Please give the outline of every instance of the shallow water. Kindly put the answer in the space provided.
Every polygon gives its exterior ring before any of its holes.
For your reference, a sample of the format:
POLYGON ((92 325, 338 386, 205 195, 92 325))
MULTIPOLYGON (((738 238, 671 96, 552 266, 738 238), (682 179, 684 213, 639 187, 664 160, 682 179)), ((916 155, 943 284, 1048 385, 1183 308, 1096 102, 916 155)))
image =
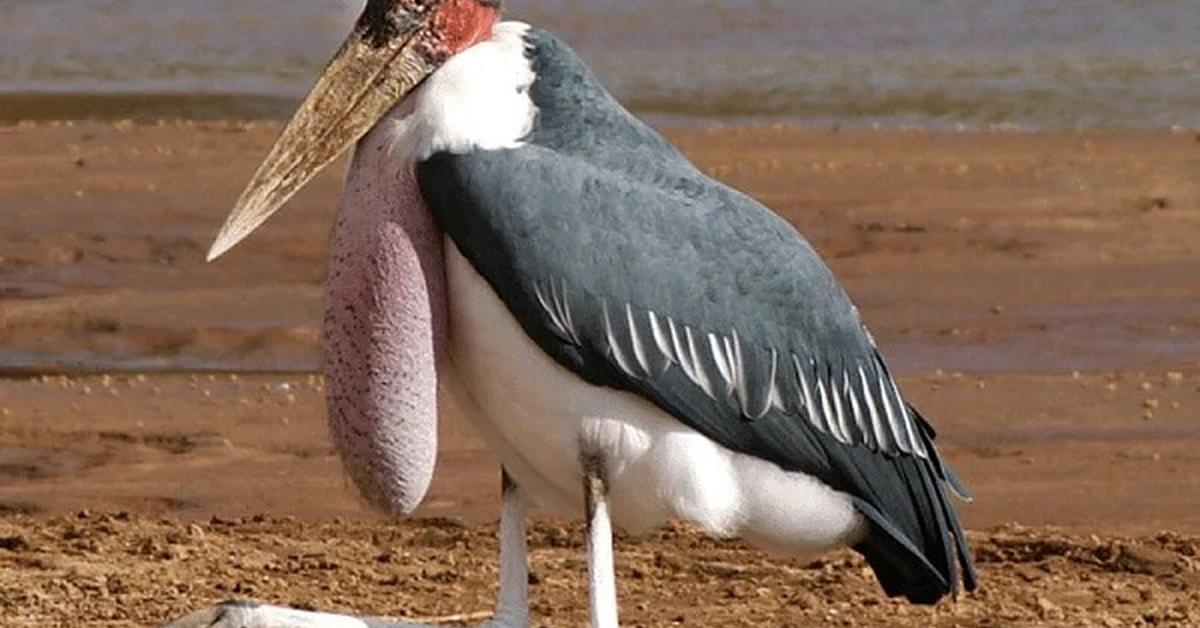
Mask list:
MULTIPOLYGON (((1192 0, 1067 0, 1051 3, 1040 0, 721 0, 589 0, 508 0, 508 15, 548 27, 574 45, 622 98, 642 113, 674 121, 767 119, 816 124, 1016 125, 1042 129, 1200 127, 1200 13, 1192 0)), ((0 95, 0 118, 98 116, 285 117, 342 38, 363 0, 195 0, 0 0, 0 95)))

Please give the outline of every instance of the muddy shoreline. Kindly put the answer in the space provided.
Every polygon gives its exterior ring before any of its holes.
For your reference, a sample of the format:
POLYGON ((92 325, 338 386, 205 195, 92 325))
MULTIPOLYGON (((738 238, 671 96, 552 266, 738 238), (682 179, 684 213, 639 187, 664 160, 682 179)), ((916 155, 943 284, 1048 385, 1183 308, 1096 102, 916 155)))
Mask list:
MULTIPOLYGON (((846 286, 897 371, 1070 373, 1195 366, 1200 355, 1200 250, 1193 244, 1200 225, 1199 141, 1192 134, 1152 133, 1037 134, 1012 132, 836 131, 777 126, 666 131, 709 173, 753 194, 793 222, 817 247, 846 286)), ((311 372, 320 364, 317 334, 328 232, 340 187, 341 167, 332 167, 252 239, 213 265, 201 258, 224 215, 279 129, 274 123, 186 122, 144 125, 125 123, 25 123, 0 127, 0 210, 6 219, 0 240, 0 370, 7 373, 144 371, 311 372)))

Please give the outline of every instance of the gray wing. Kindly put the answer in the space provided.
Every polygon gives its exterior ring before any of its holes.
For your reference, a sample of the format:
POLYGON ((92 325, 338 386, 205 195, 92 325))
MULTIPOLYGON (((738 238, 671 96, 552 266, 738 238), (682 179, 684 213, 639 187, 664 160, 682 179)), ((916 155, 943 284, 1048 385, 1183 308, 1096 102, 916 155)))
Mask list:
MULTIPOLYGON (((671 370, 737 421, 732 430, 773 413, 802 418, 809 427, 841 443, 884 454, 929 457, 917 417, 909 411, 844 293, 807 243, 789 225, 748 198, 712 183, 698 195, 640 184, 537 147, 520 150, 436 159, 421 168, 432 198, 439 198, 428 172, 451 160, 458 173, 470 176, 452 187, 457 191, 479 188, 489 191, 467 212, 438 211, 457 245, 523 319, 531 322, 541 344, 570 355, 572 366, 592 382, 651 386, 671 370), (500 192, 492 181, 534 181, 536 185, 500 192), (490 269, 505 269, 489 278, 490 269)), ((460 196, 446 201, 458 209, 474 203, 460 196)))
POLYGON ((462 253, 486 279, 532 339, 554 359, 589 382, 639 394, 689 426, 731 449, 810 474, 851 495, 872 524, 872 534, 859 546, 890 593, 930 602, 953 589, 962 565, 965 584, 973 587, 974 577, 961 529, 941 483, 954 480, 933 446, 933 431, 903 398, 847 296, 807 241, 786 222, 748 197, 704 176, 659 136, 626 113, 599 88, 581 102, 579 84, 595 85, 557 42, 544 36, 534 49, 540 121, 527 146, 515 150, 436 155, 417 167, 423 197, 462 253), (563 91, 553 80, 573 82, 569 107, 552 100, 563 91))

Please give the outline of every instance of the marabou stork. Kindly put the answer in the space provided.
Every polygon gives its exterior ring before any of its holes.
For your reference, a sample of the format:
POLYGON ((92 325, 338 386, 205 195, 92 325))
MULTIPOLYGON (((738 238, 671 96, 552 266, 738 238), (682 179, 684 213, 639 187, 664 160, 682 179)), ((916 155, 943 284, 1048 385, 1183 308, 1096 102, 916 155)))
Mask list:
MULTIPOLYGON (((848 297, 809 243, 789 224, 748 196, 706 176, 660 135, 626 111, 567 46, 545 30, 499 20, 499 0, 369 0, 353 31, 284 131, 236 205, 212 247, 210 261, 248 235, 326 165, 355 145, 333 234, 325 321, 327 400, 331 434, 350 475, 367 501, 393 514, 409 514, 423 497, 434 469, 439 391, 454 398, 503 462, 500 589, 493 626, 529 625, 523 501, 527 496, 551 512, 586 516, 591 623, 598 628, 618 625, 611 534, 613 522, 636 533, 677 517, 720 537, 739 537, 785 555, 809 555, 848 545, 864 555, 887 594, 926 604, 976 582, 970 552, 945 488, 967 493, 937 452, 932 427, 907 403, 848 297)), ((246 603, 229 603, 194 614, 185 625, 350 628, 409 625, 246 603)))

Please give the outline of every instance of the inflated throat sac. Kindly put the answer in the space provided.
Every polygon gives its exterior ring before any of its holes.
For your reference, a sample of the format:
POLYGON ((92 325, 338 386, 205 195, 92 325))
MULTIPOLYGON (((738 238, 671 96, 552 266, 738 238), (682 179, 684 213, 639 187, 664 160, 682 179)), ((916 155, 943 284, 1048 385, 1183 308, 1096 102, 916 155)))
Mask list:
POLYGON ((371 133, 356 149, 334 230, 328 278, 326 312, 324 323, 326 394, 331 435, 347 471, 367 502, 393 515, 408 515, 420 504, 432 478, 437 449, 438 369, 446 332, 446 296, 441 233, 421 199, 411 164, 399 164, 388 156, 388 146, 381 133, 371 133))

